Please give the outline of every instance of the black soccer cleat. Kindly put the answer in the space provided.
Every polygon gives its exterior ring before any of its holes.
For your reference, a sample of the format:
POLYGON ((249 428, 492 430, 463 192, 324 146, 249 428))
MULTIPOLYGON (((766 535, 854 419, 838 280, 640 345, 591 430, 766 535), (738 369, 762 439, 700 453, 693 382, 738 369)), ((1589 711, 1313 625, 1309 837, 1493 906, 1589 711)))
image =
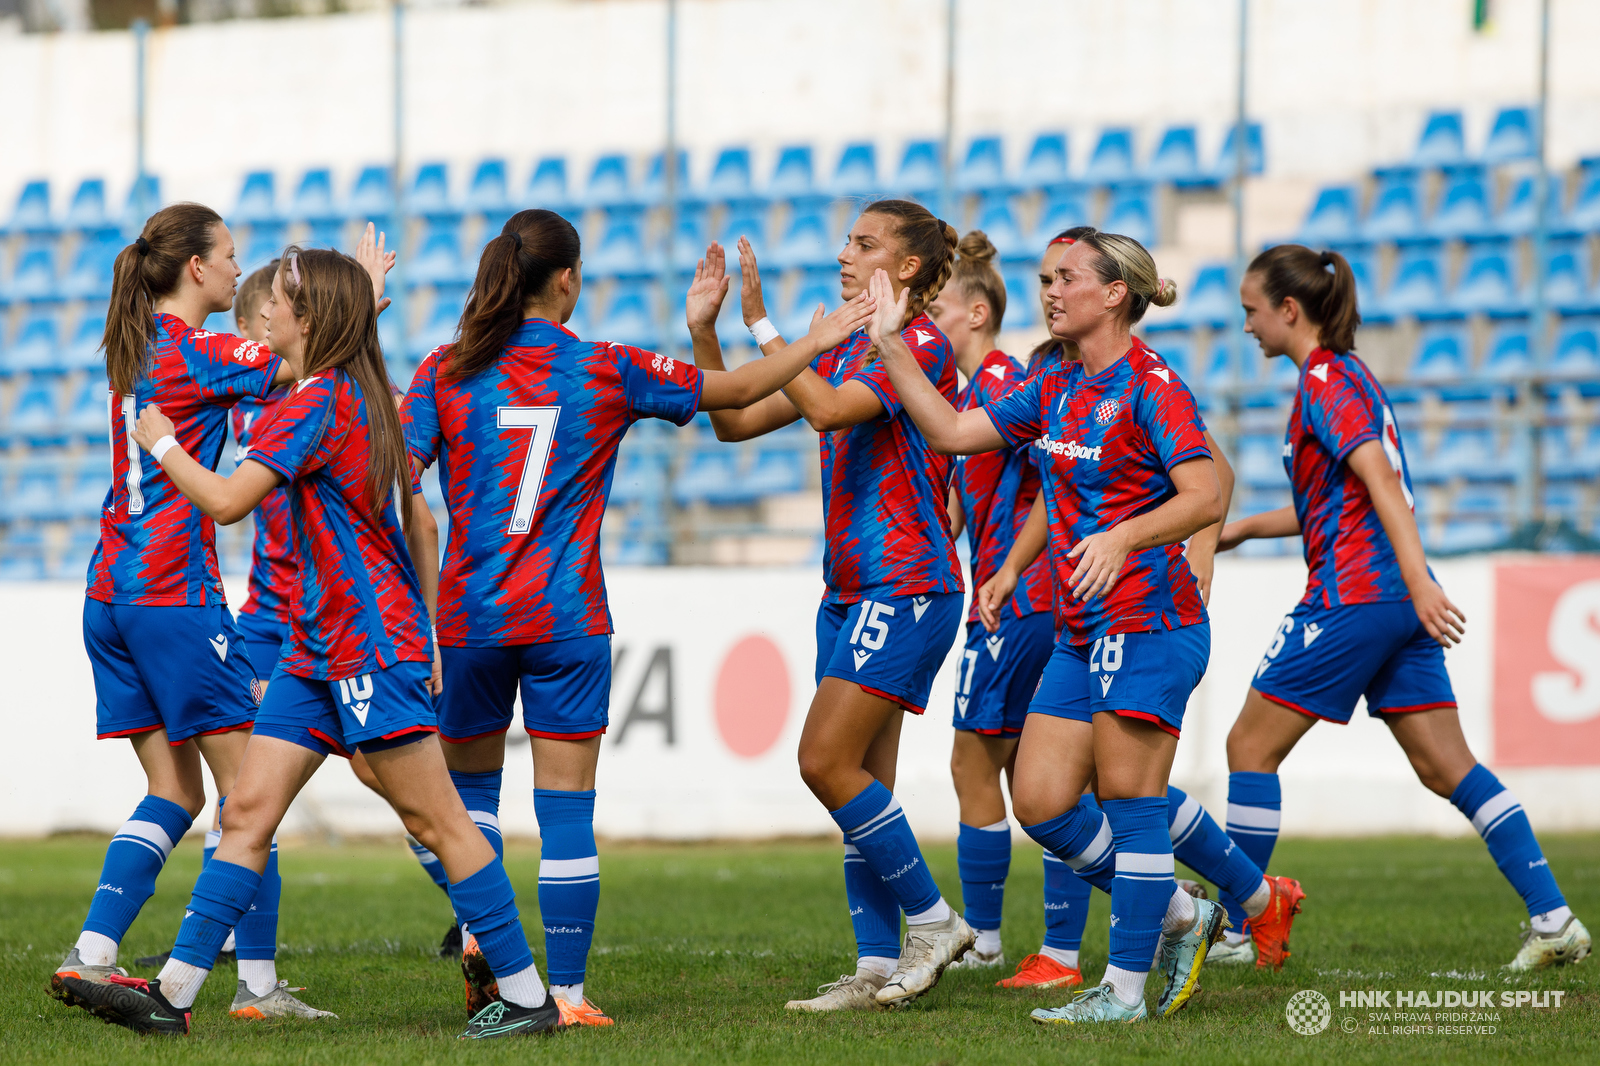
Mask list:
POLYGON ((442 940, 438 952, 438 957, 446 959, 458 959, 462 956, 463 944, 463 938, 459 924, 453 924, 447 931, 442 940))
POLYGON ((63 982, 72 993, 75 1003, 108 1023, 122 1026, 138 1032, 180 1036, 189 1035, 191 1012, 171 1005, 161 993, 159 980, 113 976, 101 981, 90 981, 69 977, 63 982))
POLYGON ((560 1010, 553 995, 547 995, 545 1003, 535 1008, 523 1007, 500 1000, 493 1001, 471 1018, 465 1031, 458 1039, 469 1040, 554 1033, 565 1028, 561 1020, 560 1010))

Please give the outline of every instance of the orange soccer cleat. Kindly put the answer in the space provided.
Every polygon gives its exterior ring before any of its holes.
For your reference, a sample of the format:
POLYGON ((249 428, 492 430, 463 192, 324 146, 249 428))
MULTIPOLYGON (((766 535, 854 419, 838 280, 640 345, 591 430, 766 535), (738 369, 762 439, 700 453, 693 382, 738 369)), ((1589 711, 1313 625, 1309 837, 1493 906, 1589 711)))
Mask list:
POLYGON ((1066 966, 1044 954, 1030 954, 1019 963, 1015 974, 996 983, 997 987, 1046 989, 1060 987, 1076 987, 1083 984, 1083 977, 1079 969, 1066 966))
POLYGON ((1290 956, 1289 943, 1290 930, 1295 916, 1301 912, 1302 903, 1306 896, 1298 881, 1288 877, 1267 875, 1265 879, 1271 887, 1271 898, 1265 911, 1248 921, 1247 927, 1257 953, 1256 966, 1260 969, 1280 970, 1290 956))
POLYGON ((562 1026, 585 1026, 602 1027, 615 1025, 614 1021, 585 996, 581 1005, 573 1005, 557 995, 556 1001, 562 1026))
POLYGON ((475 938, 469 934, 464 939, 461 960, 461 966, 465 983, 466 1006, 469 1019, 474 1017, 492 1002, 499 999, 497 982, 475 938))

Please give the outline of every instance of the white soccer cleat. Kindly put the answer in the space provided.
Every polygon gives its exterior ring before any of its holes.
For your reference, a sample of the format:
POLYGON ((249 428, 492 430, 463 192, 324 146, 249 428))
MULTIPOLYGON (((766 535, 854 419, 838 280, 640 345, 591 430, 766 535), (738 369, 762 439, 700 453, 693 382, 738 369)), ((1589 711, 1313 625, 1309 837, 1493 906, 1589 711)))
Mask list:
POLYGON ((909 926, 896 970, 875 996, 877 1002, 884 1006, 899 1006, 910 1002, 935 987, 943 971, 969 951, 976 941, 976 934, 961 915, 952 910, 950 916, 943 922, 909 926))
POLYGON ((788 1001, 785 1009, 806 1012, 828 1012, 862 1010, 877 1011, 885 1009, 874 998, 877 991, 883 987, 887 979, 877 974, 863 969, 854 974, 843 975, 835 981, 818 987, 819 996, 809 999, 788 1001))
POLYGON ((1574 915, 1568 917, 1561 929, 1553 933, 1540 933, 1528 927, 1524 930, 1522 944, 1516 956, 1504 969, 1515 972, 1522 972, 1578 962, 1590 954, 1592 947, 1591 937, 1585 926, 1574 915))
POLYGON ((1256 952, 1252 941, 1248 936, 1238 942, 1230 943, 1224 939, 1217 942, 1209 950, 1206 957, 1206 965, 1243 966, 1255 965, 1256 959, 1256 952))
POLYGON ((64 983, 65 978, 74 978, 85 981, 102 981, 113 975, 127 977, 127 971, 115 965, 92 965, 83 963, 78 949, 75 945, 69 952, 50 980, 49 994, 69 1006, 77 1005, 77 999, 64 983))
POLYGON ((983 953, 974 948, 959 959, 949 964, 946 969, 983 969, 1000 967, 1004 966, 1006 961, 1002 951, 990 953, 983 953))
POLYGON ((229 1012, 232 1017, 256 1020, 272 1018, 294 1018, 307 1019, 338 1018, 336 1014, 314 1008, 298 1000, 291 992, 305 990, 301 988, 290 988, 285 980, 280 980, 271 991, 261 996, 252 995, 245 980, 239 980, 235 997, 229 1012))

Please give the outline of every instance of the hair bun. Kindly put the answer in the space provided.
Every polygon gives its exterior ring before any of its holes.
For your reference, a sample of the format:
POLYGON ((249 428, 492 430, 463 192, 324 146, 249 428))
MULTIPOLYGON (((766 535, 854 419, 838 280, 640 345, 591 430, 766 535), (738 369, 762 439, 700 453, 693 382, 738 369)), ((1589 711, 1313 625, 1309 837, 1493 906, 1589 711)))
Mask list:
POLYGON ((1162 277, 1158 279, 1156 290, 1150 299, 1150 303, 1156 306, 1163 307, 1169 306, 1178 300, 1178 289, 1176 283, 1170 279, 1162 277))
POLYGON ((970 231, 960 238, 957 248, 958 255, 964 261, 971 261, 975 263, 988 263, 993 261, 998 254, 998 250, 983 231, 975 229, 970 231))

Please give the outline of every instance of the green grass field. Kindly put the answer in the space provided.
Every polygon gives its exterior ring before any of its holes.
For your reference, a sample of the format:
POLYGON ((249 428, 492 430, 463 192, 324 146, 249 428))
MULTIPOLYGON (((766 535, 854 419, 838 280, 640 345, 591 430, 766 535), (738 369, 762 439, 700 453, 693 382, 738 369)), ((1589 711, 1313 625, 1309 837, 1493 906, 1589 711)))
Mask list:
MULTIPOLYGON (((75 937, 98 873, 105 840, 74 836, 43 841, 0 841, 0 1058, 7 1062, 143 1063, 394 1063, 547 1061, 569 1063, 1106 1063, 1164 1058, 1177 1062, 1600 1061, 1600 960, 1514 980, 1497 972, 1515 951, 1521 908, 1476 839, 1387 838, 1350 841, 1284 841, 1273 869, 1300 877, 1310 897, 1293 935, 1294 957, 1280 975, 1217 968, 1204 972, 1202 994, 1175 1020, 1109 1030, 1035 1026, 1027 1011, 1066 997, 1009 993, 991 986, 998 975, 956 971, 909 1010, 882 1014, 794 1016, 782 1003, 854 967, 837 846, 810 842, 727 846, 602 846, 602 904, 586 990, 619 1021, 614 1029, 469 1045, 454 1040, 465 1021, 459 970, 433 953, 449 918, 446 902, 401 845, 284 846, 279 974, 341 1020, 320 1024, 240 1023, 226 1016, 235 977, 223 962, 196 1003, 196 1034, 189 1040, 141 1038, 54 1002, 45 992, 48 975, 75 937), (1369 1034, 1366 1010, 1338 1007, 1340 990, 1487 990, 1564 990, 1561 1009, 1500 1008, 1493 1036, 1369 1034), (1318 989, 1333 1002, 1333 1025, 1316 1036, 1298 1036, 1285 1022, 1285 1004, 1300 989, 1318 989)), ((182 843, 122 949, 122 961, 169 946, 200 862, 198 842, 182 843)), ((1600 835, 1545 837, 1549 860, 1575 909, 1600 929, 1600 835)), ((1036 949, 1043 931, 1039 851, 1018 846, 1006 900, 1005 947, 1012 959, 1036 949)), ((506 859, 530 929, 536 903, 537 847, 513 843, 506 859)), ((1107 905, 1099 896, 1084 940, 1085 969, 1097 977, 1105 961, 1107 905)), ((929 847, 928 860, 953 902, 959 890, 953 845, 929 847)))

